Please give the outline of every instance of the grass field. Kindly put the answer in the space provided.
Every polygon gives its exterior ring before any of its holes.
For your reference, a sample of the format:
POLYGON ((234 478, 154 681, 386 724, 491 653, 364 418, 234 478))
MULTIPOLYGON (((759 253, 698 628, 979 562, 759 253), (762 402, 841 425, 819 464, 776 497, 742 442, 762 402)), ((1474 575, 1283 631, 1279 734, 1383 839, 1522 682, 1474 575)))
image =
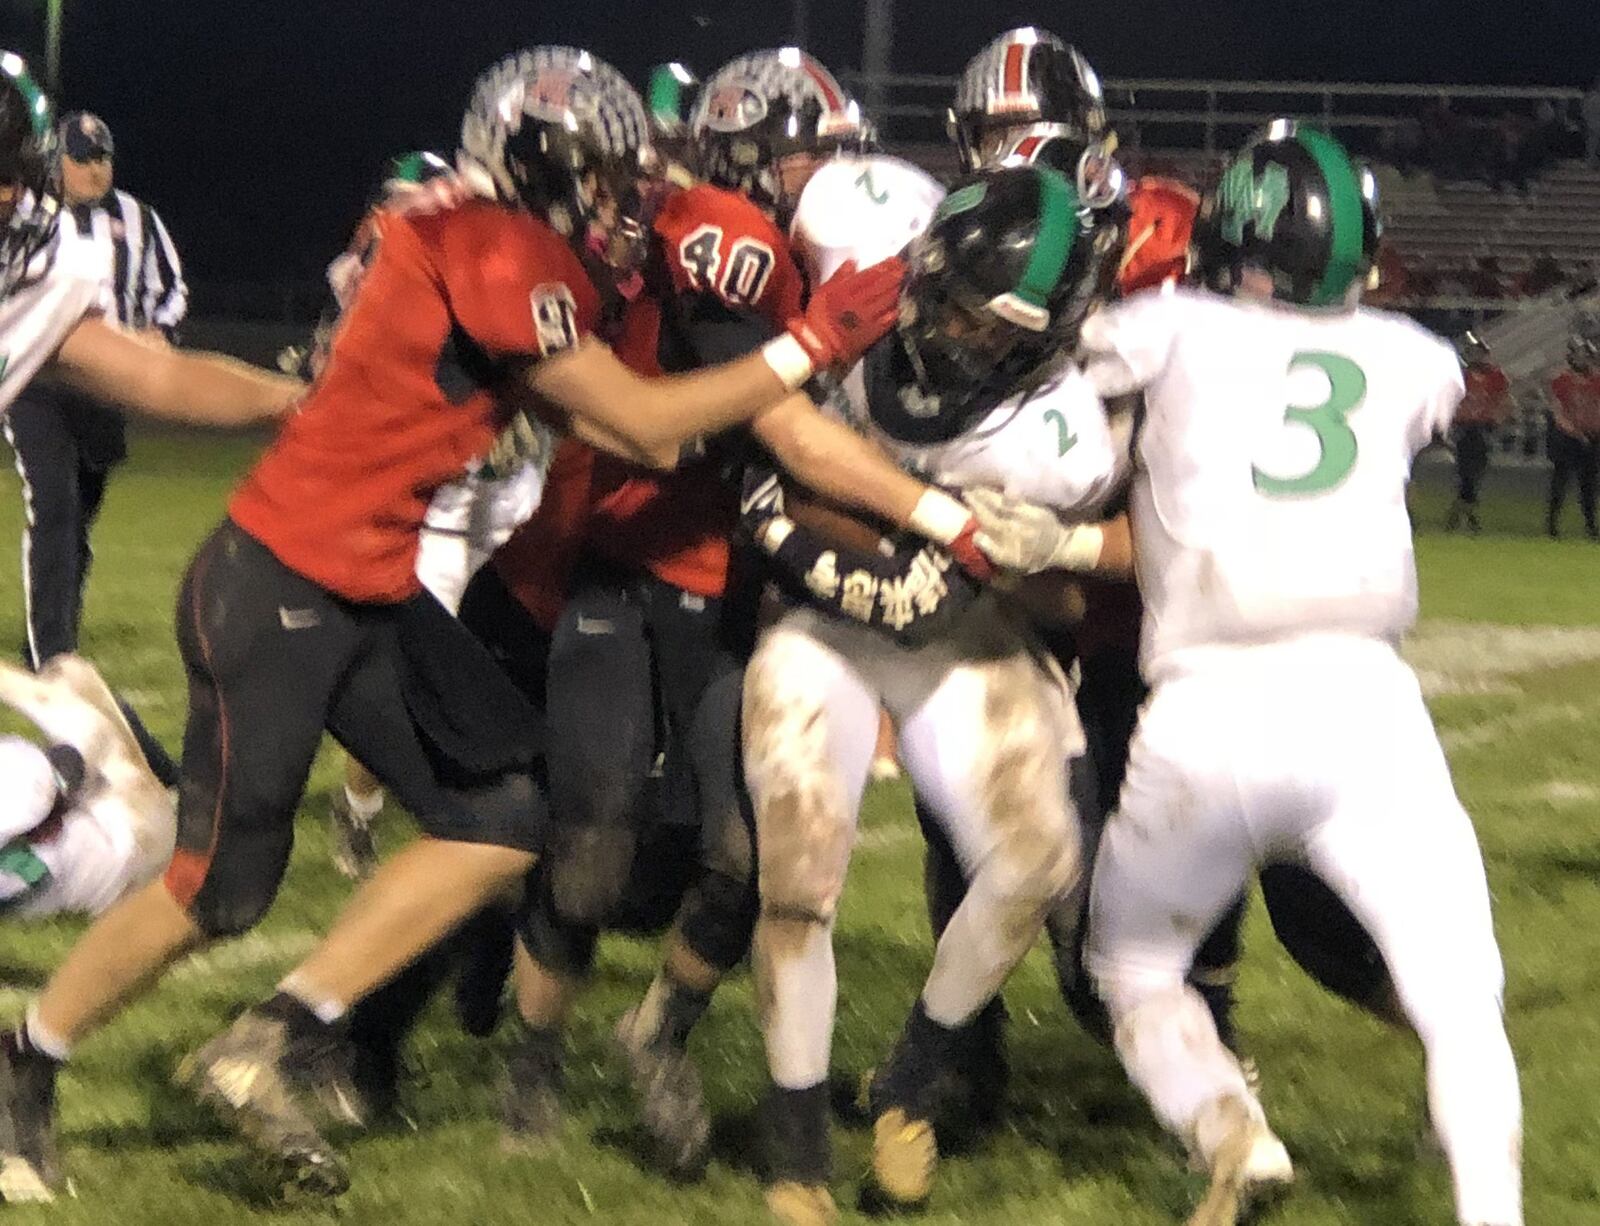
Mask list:
MULTIPOLYGON (((52 1207, 0 1210, 7 1221, 164 1226, 242 1222, 728 1224, 762 1221, 748 1123, 764 1078, 748 979, 722 992, 696 1040, 718 1120, 716 1159, 703 1183, 677 1188, 642 1168, 607 1030, 648 979, 653 953, 640 942, 608 942, 593 992, 572 1034, 569 1122, 559 1144, 538 1158, 502 1156, 493 1119, 493 1060, 435 1011, 416 1051, 422 1076, 406 1100, 415 1125, 350 1141, 356 1183, 337 1211, 285 1211, 267 1202, 235 1144, 167 1087, 168 1070, 307 949, 347 892, 328 864, 322 816, 333 773, 326 758, 314 776, 286 889, 258 933, 196 959, 79 1053, 63 1086, 65 1149, 77 1196, 52 1207)), ((1534 538, 1539 512, 1524 496, 1494 502, 1479 540, 1424 533, 1419 545, 1425 617, 1414 646, 1462 794, 1481 831, 1508 971, 1508 1010, 1525 1092, 1527 1220, 1540 1226, 1600 1224, 1600 1163, 1595 1147, 1600 1081, 1600 547, 1534 538)), ((1250 918, 1239 1013, 1246 1046, 1265 1072, 1265 1101, 1300 1168, 1297 1193, 1266 1220, 1288 1226, 1360 1223, 1406 1226, 1450 1222, 1447 1179, 1438 1161, 1420 1156, 1421 1065, 1414 1047, 1316 990, 1278 951, 1258 908, 1250 918)), ((1056 998, 1045 958, 1036 952, 1009 986, 1014 1074, 1009 1128, 972 1156, 947 1161, 925 1222, 982 1226, 1058 1223, 1140 1226, 1181 1220, 1198 1187, 1107 1055, 1075 1029, 1056 998)), ((169 615, 180 572, 255 445, 238 439, 138 436, 132 463, 115 479, 98 537, 84 648, 139 706, 156 733, 176 745, 184 703, 169 615)), ((835 1045, 837 1067, 863 1069, 883 1053, 924 975, 930 951, 919 901, 919 846, 903 788, 874 791, 840 929, 841 1016, 835 1045)), ((15 1012, 71 943, 77 924, 0 927, 0 1009, 15 1012)), ((19 641, 21 599, 9 543, 0 568, 0 651, 19 641)), ((838 1184, 847 1203, 867 1159, 867 1134, 838 1130, 838 1184)), ((15 480, 0 481, 0 542, 15 541, 20 517, 15 480)), ((1440 502, 1424 490, 1418 506, 1436 524, 1440 502)))

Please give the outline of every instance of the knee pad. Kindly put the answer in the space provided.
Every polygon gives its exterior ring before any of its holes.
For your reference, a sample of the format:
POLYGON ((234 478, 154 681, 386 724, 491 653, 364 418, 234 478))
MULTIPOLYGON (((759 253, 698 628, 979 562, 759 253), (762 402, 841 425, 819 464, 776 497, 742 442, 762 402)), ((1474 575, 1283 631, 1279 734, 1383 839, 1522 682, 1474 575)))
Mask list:
POLYGON ((565 922, 557 913, 546 876, 539 873, 537 885, 530 889, 527 901, 518 917, 518 931, 529 953, 536 962, 554 972, 569 978, 583 978, 592 970, 599 929, 565 922))
POLYGON ((550 892, 555 912, 566 923, 590 927, 600 927, 622 902, 627 887, 638 844, 638 833, 632 826, 619 824, 583 825, 559 822, 553 829, 547 856, 550 892))
POLYGON ((762 910, 776 917, 831 924, 845 883, 852 841, 852 824, 839 812, 836 804, 819 796, 796 792, 771 798, 771 808, 758 843, 759 863, 759 892, 762 910))
POLYGON ((678 928, 684 942, 695 955, 713 967, 725 973, 732 970, 748 954, 759 908, 759 899, 752 881, 735 879, 714 871, 707 871, 689 887, 679 911, 678 928))

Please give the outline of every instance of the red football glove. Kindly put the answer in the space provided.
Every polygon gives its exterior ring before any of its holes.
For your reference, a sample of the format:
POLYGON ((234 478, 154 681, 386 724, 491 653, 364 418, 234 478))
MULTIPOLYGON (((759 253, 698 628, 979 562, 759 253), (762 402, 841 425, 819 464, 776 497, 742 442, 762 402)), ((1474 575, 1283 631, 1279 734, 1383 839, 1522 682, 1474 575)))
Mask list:
POLYGON ((958 536, 944 547, 959 566, 977 581, 988 583, 997 576, 997 569, 977 544, 975 537, 982 528, 975 516, 969 518, 958 536))
POLYGON ((898 316, 900 287, 907 270, 903 259, 892 257, 859 272, 853 262, 845 262, 830 279, 815 290, 803 314, 787 323, 788 332, 797 340, 818 372, 833 367, 850 367, 893 326, 898 316))

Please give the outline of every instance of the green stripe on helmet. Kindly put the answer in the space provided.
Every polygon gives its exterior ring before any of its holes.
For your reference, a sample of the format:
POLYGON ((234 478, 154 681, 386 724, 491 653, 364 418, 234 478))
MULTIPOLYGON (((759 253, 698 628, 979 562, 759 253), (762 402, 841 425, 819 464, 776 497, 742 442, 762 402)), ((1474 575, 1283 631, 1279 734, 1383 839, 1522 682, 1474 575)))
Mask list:
POLYGON ((390 178, 404 183, 421 184, 425 177, 427 166, 425 155, 420 150, 396 157, 392 162, 390 178))
POLYGON ((51 104, 34 80, 20 57, 8 52, 4 54, 3 71, 15 84, 27 104, 34 135, 41 138, 48 134, 52 126, 53 116, 51 104))
POLYGON ((1076 191, 1062 175, 1050 168, 1035 166, 1033 170, 1039 182, 1040 194, 1039 223, 1032 255, 1014 292, 1022 300, 1041 309, 1047 309, 1050 294, 1055 290, 1064 273, 1079 230, 1078 214, 1079 202, 1076 191))
POLYGON ((659 121, 670 122, 681 120, 683 83, 673 65, 665 64, 654 69, 650 78, 648 92, 648 108, 652 116, 659 121))
POLYGON ((1310 305, 1323 306, 1340 301, 1359 272, 1364 256, 1365 223, 1359 174, 1344 148, 1329 135, 1301 126, 1295 133, 1295 139, 1315 161, 1326 185, 1330 212, 1330 246, 1324 274, 1310 301, 1310 305))

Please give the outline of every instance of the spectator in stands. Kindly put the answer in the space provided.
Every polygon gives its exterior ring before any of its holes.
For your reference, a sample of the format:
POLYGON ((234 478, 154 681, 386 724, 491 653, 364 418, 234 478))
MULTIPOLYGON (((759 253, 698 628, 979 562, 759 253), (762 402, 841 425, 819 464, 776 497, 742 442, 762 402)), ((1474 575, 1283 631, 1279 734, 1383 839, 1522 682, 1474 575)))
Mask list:
POLYGON ((1566 272, 1548 247, 1539 252, 1520 282, 1521 292, 1527 296, 1539 296, 1563 288, 1566 284, 1566 272))
POLYGON ((1465 287, 1469 296, 1484 299, 1498 299, 1505 296, 1506 291, 1498 258, 1486 250, 1479 255, 1476 262, 1468 273, 1465 287))
POLYGON ((1559 538, 1560 520, 1568 485, 1576 478, 1581 512, 1589 540, 1600 541, 1600 521, 1597 517, 1597 478, 1600 474, 1600 349, 1590 337, 1575 335, 1569 345, 1568 369, 1556 377, 1551 386, 1554 405, 1546 445, 1552 466, 1547 515, 1547 532, 1551 538, 1559 538))
POLYGON ((1461 344, 1466 394, 1456 413, 1451 438, 1458 477, 1458 496, 1447 517, 1446 530, 1453 532, 1463 525, 1475 536, 1480 530, 1478 511, 1480 485, 1489 465, 1492 434, 1508 420, 1512 407, 1507 376, 1492 362, 1488 346, 1474 333, 1468 331, 1461 344))
POLYGON ((1584 95, 1581 102, 1581 113, 1585 130, 1585 157, 1591 164, 1600 161, 1600 76, 1597 76, 1589 89, 1584 95))
POLYGON ((1383 305, 1409 301, 1415 294, 1411 280, 1411 273, 1403 256, 1395 245, 1384 241, 1380 246, 1377 264, 1378 276, 1376 287, 1365 296, 1366 301, 1375 305, 1383 305))

